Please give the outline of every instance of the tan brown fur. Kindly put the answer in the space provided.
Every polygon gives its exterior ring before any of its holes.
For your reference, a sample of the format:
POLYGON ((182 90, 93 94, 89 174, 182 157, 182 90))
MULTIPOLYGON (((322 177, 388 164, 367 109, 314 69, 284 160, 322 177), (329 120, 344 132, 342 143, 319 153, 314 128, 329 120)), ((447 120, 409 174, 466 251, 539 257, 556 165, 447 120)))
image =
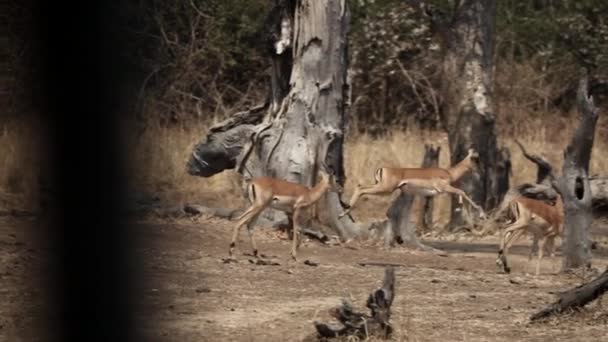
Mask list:
MULTIPOLYGON (((392 168, 386 167, 378 168, 374 175, 376 184, 368 186, 358 186, 352 196, 348 207, 340 216, 348 215, 362 195, 376 195, 389 194, 400 188, 404 191, 407 191, 406 181, 414 181, 420 186, 424 186, 443 192, 447 192, 457 194, 462 196, 463 192, 459 189, 453 187, 451 184, 459 179, 474 166, 473 158, 478 158, 478 154, 472 149, 470 149, 467 156, 461 161, 455 165, 447 169, 441 168, 392 168), (424 180, 431 181, 426 183, 424 180)), ((467 197, 466 197, 469 202, 474 203, 467 197)), ((480 207, 474 204, 475 208, 480 207)), ((462 201, 461 196, 458 200, 462 201)))
POLYGON ((511 272, 507 264, 507 256, 508 250, 517 239, 526 232, 533 234, 533 241, 529 258, 531 259, 534 249, 534 247, 538 247, 538 256, 536 268, 536 275, 540 274, 540 264, 543 257, 545 246, 550 250, 550 256, 554 256, 556 247, 555 242, 555 238, 562 235, 564 220, 563 203, 560 195, 558 195, 555 205, 550 205, 542 201, 524 197, 516 197, 507 202, 509 210, 515 219, 513 222, 504 227, 498 255, 497 264, 503 267, 506 272, 511 272))
POLYGON ((312 188, 303 185, 282 180, 270 177, 260 177, 251 179, 247 187, 248 197, 252 204, 244 213, 237 218, 237 223, 234 229, 229 251, 229 253, 232 257, 240 228, 247 223, 248 231, 253 250, 253 254, 257 257, 258 253, 257 247, 253 235, 253 226, 259 215, 265 208, 270 207, 292 214, 293 230, 292 257, 296 259, 298 227, 298 217, 301 210, 312 205, 320 199, 327 190, 332 189, 342 192, 342 187, 336 183, 333 176, 325 172, 321 172, 321 180, 312 188))

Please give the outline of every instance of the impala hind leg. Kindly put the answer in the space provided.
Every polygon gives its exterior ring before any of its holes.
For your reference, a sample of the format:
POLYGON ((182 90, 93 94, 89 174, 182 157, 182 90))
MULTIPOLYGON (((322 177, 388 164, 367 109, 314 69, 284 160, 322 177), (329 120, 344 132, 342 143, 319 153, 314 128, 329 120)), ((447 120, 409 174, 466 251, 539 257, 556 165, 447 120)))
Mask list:
POLYGON ((508 266, 507 257, 508 251, 510 247, 521 235, 524 231, 521 229, 527 224, 524 220, 518 219, 512 224, 506 227, 501 240, 500 248, 498 252, 498 256, 496 262, 498 266, 503 268, 506 273, 510 273, 510 267, 508 266))
POLYGON ((533 256, 536 255, 537 255, 538 249, 538 238, 535 234, 533 237, 533 241, 531 246, 528 258, 528 261, 531 261, 533 256))
POLYGON ((256 213, 247 224, 248 236, 249 234, 250 241, 252 248, 253 256, 257 258, 258 258, 258 250, 254 237, 254 229, 258 219, 261 212, 256 213))
POLYGON ((365 186, 358 186, 353 194, 349 203, 349 207, 337 217, 341 217, 340 218, 350 213, 354 206, 363 195, 381 194, 391 192, 383 186, 376 184, 377 185, 365 186))

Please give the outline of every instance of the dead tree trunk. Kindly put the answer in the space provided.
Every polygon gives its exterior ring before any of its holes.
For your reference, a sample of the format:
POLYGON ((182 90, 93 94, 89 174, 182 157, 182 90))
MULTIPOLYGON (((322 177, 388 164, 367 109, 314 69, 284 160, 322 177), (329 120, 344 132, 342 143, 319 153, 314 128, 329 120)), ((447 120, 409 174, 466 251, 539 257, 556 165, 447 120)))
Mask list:
MULTIPOLYGON (((495 128, 495 116, 492 97, 493 85, 493 64, 494 34, 496 11, 496 0, 463 0, 456 3, 452 19, 449 25, 445 23, 436 24, 442 33, 444 51, 442 93, 443 98, 442 123, 448 134, 452 165, 464 158, 469 148, 473 148, 479 152, 478 168, 462 178, 457 186, 469 194, 473 200, 487 210, 498 205, 508 189, 509 165, 508 154, 498 149, 495 128)), ((460 204, 453 200, 452 213, 450 226, 454 228, 466 224, 460 204)))
MULTIPOLYGON (((421 197, 420 201, 419 226, 423 229, 428 230, 432 229, 433 219, 433 197, 421 197)), ((423 158, 422 167, 425 168, 434 167, 438 167, 439 163, 439 159, 441 147, 440 146, 436 147, 432 145, 425 144, 425 153, 423 158)))
POLYGON ((592 281, 567 291, 559 295, 559 299, 553 304, 531 316, 530 320, 533 321, 545 318, 551 315, 563 312, 569 309, 576 309, 581 307, 601 296, 608 290, 608 269, 598 277, 592 281))
MULTIPOLYGON (((316 172, 318 163, 323 161, 335 172, 338 183, 344 184, 345 176, 343 165, 343 136, 345 121, 345 109, 349 105, 350 85, 347 76, 348 59, 347 52, 347 37, 350 15, 346 2, 325 0, 275 0, 267 21, 269 44, 272 61, 271 92, 267 103, 252 110, 240 113, 212 128, 208 136, 195 147, 187 168, 190 174, 206 177, 234 167, 247 178, 266 175, 310 186, 316 183, 316 172), (327 149, 321 147, 330 140, 331 142, 327 149)), ((330 192, 324 207, 328 210, 329 224, 345 240, 360 234, 360 230, 348 216, 338 219, 338 215, 343 211, 338 194, 330 192)))
POLYGON ((591 254, 588 231, 592 221, 591 207, 592 203, 592 196, 588 174, 589 165, 598 115, 598 111, 594 104, 593 99, 587 95, 587 76, 580 81, 577 97, 577 101, 580 117, 580 121, 571 141, 564 153, 565 157, 561 177, 558 183, 558 187, 563 199, 565 214, 563 252, 564 250, 563 269, 577 268, 590 265, 591 254))

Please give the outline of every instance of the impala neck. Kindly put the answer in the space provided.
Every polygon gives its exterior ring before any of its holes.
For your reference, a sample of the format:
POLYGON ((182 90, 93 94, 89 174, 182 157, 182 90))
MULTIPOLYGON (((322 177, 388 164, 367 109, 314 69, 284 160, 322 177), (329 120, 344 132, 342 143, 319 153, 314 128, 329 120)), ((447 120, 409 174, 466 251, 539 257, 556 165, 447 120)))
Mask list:
POLYGON ((459 179, 467 172, 472 168, 472 161, 470 156, 467 156, 467 157, 455 165, 448 169, 448 171, 452 179, 452 181, 455 181, 459 179))
POLYGON ((325 192, 325 191, 329 189, 329 180, 328 176, 322 174, 321 176, 321 180, 315 186, 311 188, 311 190, 309 194, 310 198, 313 202, 318 200, 325 192))
POLYGON ((556 200, 555 207, 558 211, 558 212, 562 217, 564 214, 564 209, 563 202, 562 198, 560 194, 558 194, 556 200))

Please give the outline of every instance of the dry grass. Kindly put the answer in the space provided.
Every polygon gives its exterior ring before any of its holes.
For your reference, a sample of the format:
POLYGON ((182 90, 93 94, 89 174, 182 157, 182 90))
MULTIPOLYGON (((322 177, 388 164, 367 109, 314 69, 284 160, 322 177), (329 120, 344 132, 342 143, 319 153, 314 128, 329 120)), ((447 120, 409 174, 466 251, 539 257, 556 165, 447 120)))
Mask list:
MULTIPOLYGON (((189 154, 196 143, 206 135, 208 126, 200 125, 168 128, 157 126, 147 127, 140 136, 132 135, 129 141, 133 191, 158 194, 173 202, 179 203, 189 201, 235 207, 244 206, 245 202, 240 193, 240 178, 232 169, 209 178, 194 177, 186 173, 185 166, 189 154)), ((449 165, 449 151, 446 134, 413 129, 408 131, 394 131, 379 140, 367 135, 348 136, 345 147, 347 178, 344 199, 348 199, 357 184, 372 183, 374 169, 379 166, 419 166, 423 157, 425 142, 441 146, 440 166, 445 167, 449 165)), ((511 185, 534 181, 536 168, 525 159, 514 142, 514 137, 518 137, 530 151, 544 156, 555 165, 562 165, 563 151, 570 138, 576 122, 576 114, 549 113, 544 115, 516 110, 510 114, 517 118, 526 118, 509 122, 499 122, 499 143, 511 148, 513 172, 511 185)), ((0 208, 34 208, 38 197, 38 177, 40 166, 39 140, 35 123, 12 121, 0 126, 0 208)), ((591 174, 608 174, 608 118, 600 113, 591 163, 591 174)), ((370 219, 383 217, 391 196, 364 199, 353 215, 370 219)), ((440 226, 449 220, 446 208, 449 204, 449 198, 441 195, 435 208, 435 223, 440 226)), ((498 115, 507 116, 506 110, 501 110, 498 115)))
POLYGON ((161 194, 171 201, 180 202, 190 201, 199 202, 218 202, 225 204, 241 199, 239 191, 240 177, 232 170, 228 170, 211 178, 204 178, 192 176, 187 173, 185 167, 193 147, 206 133, 207 127, 201 125, 185 127, 165 128, 157 126, 147 128, 141 136, 132 138, 129 144, 131 148, 130 161, 130 169, 135 190, 157 194, 161 194))
MULTIPOLYGON (((240 178, 232 169, 209 178, 201 178, 188 175, 185 171, 185 163, 192 148, 207 132, 207 127, 200 125, 195 127, 169 129, 160 127, 148 128, 139 139, 135 139, 131 145, 133 153, 132 164, 135 182, 139 189, 165 194, 169 198, 179 201, 196 201, 219 205, 240 206, 245 204, 240 193, 240 178)), ((348 199, 357 183, 366 184, 372 182, 374 169, 379 166, 407 166, 416 167, 420 165, 424 154, 424 143, 430 143, 441 146, 440 167, 449 167, 449 152, 446 133, 411 130, 409 131, 395 131, 380 139, 375 139, 368 135, 349 136, 345 145, 347 180, 345 187, 344 199, 348 199)), ((511 180, 512 185, 535 181, 536 167, 524 158, 514 141, 515 136, 523 143, 530 152, 544 155, 553 165, 561 165, 563 161, 563 152, 575 127, 576 117, 572 115, 554 114, 558 118, 552 119, 549 123, 538 115, 528 115, 526 120, 507 123, 499 123, 499 143, 507 146, 511 151, 513 174, 511 180)), ((608 134, 608 120, 601 114, 596 133, 596 138, 592 154, 591 174, 608 174, 608 142, 605 138, 608 134)), ((383 217, 391 197, 385 196, 361 201, 360 206, 354 212, 355 217, 371 219, 383 217)), ((449 219, 447 212, 444 208, 449 205, 449 198, 441 195, 435 208, 435 222, 440 226, 449 219)), ((520 118, 525 116, 517 113, 520 118)))

